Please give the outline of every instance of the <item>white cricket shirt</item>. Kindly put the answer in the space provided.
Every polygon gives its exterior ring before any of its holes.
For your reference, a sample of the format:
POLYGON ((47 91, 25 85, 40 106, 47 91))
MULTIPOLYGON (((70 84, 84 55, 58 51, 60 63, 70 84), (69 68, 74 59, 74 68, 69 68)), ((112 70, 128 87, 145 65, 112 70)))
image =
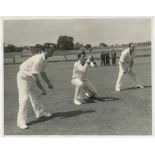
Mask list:
POLYGON ((40 53, 42 54, 37 54, 31 57, 21 64, 19 68, 21 69, 19 70, 23 72, 22 73, 26 74, 24 75, 32 76, 32 74, 39 74, 44 71, 45 67, 46 67, 47 61, 45 58, 45 57, 44 53, 40 53))
POLYGON ((122 52, 120 58, 120 62, 124 62, 128 63, 132 61, 133 61, 133 60, 135 56, 135 52, 132 52, 132 54, 130 54, 130 49, 128 48, 123 51, 122 52))
POLYGON ((92 63, 94 62, 90 62, 90 64, 86 63, 85 62, 85 66, 84 64, 83 66, 79 60, 78 61, 74 63, 74 65, 72 79, 78 78, 82 80, 87 80, 87 70, 91 65, 91 67, 95 67, 96 66, 92 63))

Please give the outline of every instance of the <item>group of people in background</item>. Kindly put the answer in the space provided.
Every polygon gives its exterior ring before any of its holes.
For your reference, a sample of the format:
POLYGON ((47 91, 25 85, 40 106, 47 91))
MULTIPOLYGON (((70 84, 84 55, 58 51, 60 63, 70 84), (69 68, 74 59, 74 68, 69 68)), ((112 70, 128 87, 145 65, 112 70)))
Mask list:
POLYGON ((110 57, 111 59, 111 64, 114 66, 116 66, 116 58, 117 56, 115 50, 113 50, 110 54, 108 51, 104 51, 102 52, 100 58, 101 56, 101 66, 110 66, 110 57))

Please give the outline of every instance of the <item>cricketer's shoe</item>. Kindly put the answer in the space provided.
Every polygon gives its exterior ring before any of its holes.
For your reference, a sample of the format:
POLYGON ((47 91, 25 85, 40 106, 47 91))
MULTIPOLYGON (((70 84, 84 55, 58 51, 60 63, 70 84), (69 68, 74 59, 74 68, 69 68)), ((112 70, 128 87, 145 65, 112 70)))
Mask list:
POLYGON ((115 88, 115 91, 120 92, 120 88, 115 88))
POLYGON ((49 112, 44 112, 38 115, 36 115, 37 120, 38 119, 42 117, 51 117, 53 115, 49 112))
POLYGON ((79 105, 83 104, 78 100, 76 98, 74 101, 74 104, 79 105))
POLYGON ((28 126, 25 124, 17 124, 17 128, 18 127, 21 129, 28 129, 28 126))

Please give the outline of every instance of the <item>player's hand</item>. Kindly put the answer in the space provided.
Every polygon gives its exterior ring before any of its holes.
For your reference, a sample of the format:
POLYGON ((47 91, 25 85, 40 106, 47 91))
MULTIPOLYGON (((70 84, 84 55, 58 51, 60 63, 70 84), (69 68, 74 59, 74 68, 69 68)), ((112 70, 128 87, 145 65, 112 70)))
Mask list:
POLYGON ((87 59, 86 63, 87 61, 87 64, 90 64, 91 60, 90 62, 90 59, 87 59))
POLYGON ((46 91, 45 90, 41 90, 41 95, 46 95, 46 91))
POLYGON ((49 83, 48 86, 49 89, 53 89, 54 88, 53 84, 49 83))
POLYGON ((88 58, 90 61, 94 61, 94 57, 91 55, 89 55, 88 58))

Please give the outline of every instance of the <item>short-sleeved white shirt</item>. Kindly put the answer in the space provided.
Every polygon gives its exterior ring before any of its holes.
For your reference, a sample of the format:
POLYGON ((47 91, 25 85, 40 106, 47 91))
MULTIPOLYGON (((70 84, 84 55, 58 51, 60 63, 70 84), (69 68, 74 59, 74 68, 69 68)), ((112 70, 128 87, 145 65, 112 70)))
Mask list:
POLYGON ((32 74, 39 74, 44 71, 45 67, 46 67, 47 61, 45 58, 44 53, 40 53, 42 54, 37 54, 33 56, 28 59, 23 63, 20 65, 20 69, 25 75, 32 76, 32 74))
POLYGON ((123 51, 122 52, 120 58, 120 62, 128 62, 126 63, 133 61, 135 56, 135 52, 132 52, 132 54, 130 54, 130 49, 128 48, 123 51))
POLYGON ((90 62, 90 64, 86 63, 84 64, 86 65, 82 65, 80 61, 78 59, 78 61, 74 63, 74 65, 72 79, 78 78, 82 80, 87 80, 87 69, 90 67, 94 67, 96 66, 92 63, 94 62, 90 62))

